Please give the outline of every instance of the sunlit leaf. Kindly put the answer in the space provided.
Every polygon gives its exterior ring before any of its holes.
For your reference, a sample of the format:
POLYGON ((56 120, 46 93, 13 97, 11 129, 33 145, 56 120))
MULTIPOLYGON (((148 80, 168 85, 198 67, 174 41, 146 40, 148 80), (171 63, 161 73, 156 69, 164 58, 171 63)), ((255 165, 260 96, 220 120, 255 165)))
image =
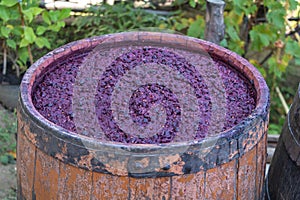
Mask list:
POLYGON ((33 43, 36 38, 36 36, 32 28, 30 27, 25 27, 24 30, 24 37, 29 43, 33 43))
POLYGON ((42 37, 37 37, 35 42, 39 48, 41 48, 45 46, 49 49, 51 48, 51 46, 48 40, 46 39, 48 38, 42 37))
POLYGON ((70 9, 64 9, 60 10, 60 12, 58 16, 58 20, 62 20, 70 16, 71 9, 70 11, 70 9))
POLYGON ((6 41, 8 46, 15 50, 16 48, 16 42, 13 40, 9 39, 7 40, 6 41))
POLYGON ((10 19, 9 12, 8 8, 2 5, 0 5, 0 11, 1 15, 0 13, 0 19, 1 19, 5 22, 6 22, 10 19))
POLYGON ((189 36, 196 37, 198 38, 203 37, 204 33, 204 28, 205 22, 203 18, 199 18, 193 22, 188 29, 187 34, 189 36))
POLYGON ((27 48, 25 47, 21 48, 18 48, 18 53, 19 59, 23 62, 21 63, 26 63, 29 57, 28 54, 27 48))
POLYGON ((43 12, 42 17, 45 23, 47 23, 49 26, 51 23, 50 17, 48 12, 43 12))
POLYGON ((24 38, 23 38, 20 43, 20 47, 22 47, 20 48, 28 46, 30 43, 24 38))
POLYGON ((5 37, 6 38, 8 38, 11 31, 11 29, 10 29, 5 26, 1 26, 1 35, 5 37))
POLYGON ((196 7, 196 0, 189 0, 189 5, 194 8, 196 7))
POLYGON ((18 0, 2 0, 0 3, 0 5, 3 5, 7 7, 11 7, 17 4, 18 2, 18 0))
POLYGON ((36 33, 37 35, 41 35, 45 33, 46 30, 47 32, 47 28, 43 26, 38 26, 37 29, 36 33))

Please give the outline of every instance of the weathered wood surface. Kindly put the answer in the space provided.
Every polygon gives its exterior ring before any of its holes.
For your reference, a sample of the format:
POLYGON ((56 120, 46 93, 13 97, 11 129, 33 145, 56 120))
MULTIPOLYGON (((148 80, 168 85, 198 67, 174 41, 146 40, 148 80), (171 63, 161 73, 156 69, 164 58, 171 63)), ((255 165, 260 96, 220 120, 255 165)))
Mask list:
POLYGON ((18 136, 17 161, 18 195, 19 199, 160 199, 262 199, 263 193, 263 179, 265 171, 267 143, 267 133, 269 102, 269 94, 265 82, 256 69, 240 56, 212 43, 177 35, 161 33, 137 32, 133 33, 123 33, 82 40, 64 46, 48 54, 39 60, 30 68, 25 76, 21 85, 20 104, 18 110, 18 136), (111 39, 115 41, 132 40, 138 40, 139 44, 145 42, 169 43, 176 44, 178 48, 198 49, 206 51, 211 55, 231 65, 244 73, 246 77, 252 80, 257 92, 257 106, 254 113, 237 126, 222 133, 210 148, 202 148, 206 145, 205 141, 197 141, 193 143, 183 142, 177 145, 137 145, 117 144, 90 139, 67 131, 43 118, 34 108, 31 98, 32 87, 46 68, 57 59, 76 53, 89 50, 107 39, 111 39), (179 148, 185 148, 184 152, 178 153, 179 148), (141 174, 139 166, 143 166, 141 174))
POLYGON ((221 0, 207 0, 206 7, 206 23, 205 36, 205 40, 218 44, 224 39, 225 32, 224 15, 225 2, 221 0))
POLYGON ((280 136, 278 144, 276 150, 272 159, 268 175, 267 182, 267 199, 275 200, 279 199, 290 200, 300 199, 300 97, 300 86, 294 100, 293 104, 291 107, 280 136))
POLYGON ((26 149, 18 152, 18 199, 87 199, 89 196, 92 199, 133 199, 137 200, 142 199, 201 199, 262 199, 263 180, 266 160, 265 153, 266 133, 259 144, 249 152, 238 158, 214 168, 200 171, 194 174, 184 174, 177 176, 158 177, 146 178, 137 178, 126 176, 119 176, 82 169, 60 161, 58 159, 48 155, 38 149, 23 135, 19 134, 18 140, 22 140, 23 144, 19 144, 19 149, 26 149))

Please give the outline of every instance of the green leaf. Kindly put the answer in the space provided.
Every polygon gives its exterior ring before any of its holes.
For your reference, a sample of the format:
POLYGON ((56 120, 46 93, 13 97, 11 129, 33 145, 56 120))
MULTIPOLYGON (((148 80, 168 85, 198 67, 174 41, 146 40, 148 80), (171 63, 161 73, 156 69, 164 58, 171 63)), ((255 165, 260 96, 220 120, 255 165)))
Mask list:
POLYGON ((9 16, 10 20, 19 20, 20 18, 20 14, 18 9, 10 9, 9 7, 9 16))
POLYGON ((23 32, 23 28, 20 26, 15 26, 17 27, 13 27, 12 32, 14 35, 21 36, 23 32))
POLYGON ((220 43, 221 46, 226 47, 228 46, 228 43, 226 39, 224 38, 220 43))
POLYGON ((265 77, 267 76, 267 72, 266 71, 263 67, 258 67, 260 68, 257 68, 264 78, 265 77))
POLYGON ((57 25, 61 28, 65 26, 65 22, 63 21, 59 21, 58 20, 57 25))
POLYGON ((0 158, 0 163, 4 165, 5 165, 9 164, 9 160, 7 156, 5 155, 1 155, 0 158))
POLYGON ((29 58, 28 52, 26 47, 22 47, 24 48, 19 48, 18 50, 18 54, 19 58, 22 63, 26 63, 29 58))
POLYGON ((61 29, 60 28, 57 24, 52 24, 54 25, 51 25, 47 28, 52 31, 57 32, 61 29))
POLYGON ((5 6, 0 5, 0 11, 1 15, 0 13, 0 19, 1 19, 5 22, 6 22, 10 19, 9 15, 9 11, 8 8, 4 7, 5 6))
POLYGON ((60 12, 58 16, 58 20, 62 20, 69 17, 70 15, 71 10, 69 9, 64 9, 60 10, 60 12))
POLYGON ((280 62, 279 63, 278 68, 281 72, 285 72, 290 60, 291 56, 287 54, 284 54, 282 57, 280 62))
POLYGON ((15 50, 16 50, 16 42, 14 40, 10 39, 6 40, 8 46, 15 50))
POLYGON ((40 14, 44 11, 44 9, 37 7, 32 7, 28 10, 30 10, 34 16, 36 16, 40 14))
POLYGON ((233 0, 233 4, 237 7, 243 7, 244 3, 243 5, 244 0, 233 0))
POLYGON ((189 0, 189 5, 193 8, 197 7, 196 6, 196 1, 194 0, 189 0))
POLYGON ((280 125, 276 124, 271 124, 270 122, 269 127, 268 133, 271 134, 279 134, 281 132, 281 128, 282 128, 280 125))
POLYGON ((279 62, 278 64, 276 56, 273 56, 269 58, 267 62, 269 67, 269 71, 274 74, 277 78, 281 78, 282 76, 282 71, 280 71, 279 66, 279 62))
POLYGON ((285 51, 286 53, 296 57, 299 58, 300 58, 300 46, 298 42, 293 40, 288 40, 286 44, 285 51))
POLYGON ((297 0, 288 0, 290 6, 290 10, 294 10, 297 9, 298 4, 297 0))
POLYGON ((37 39, 36 37, 35 44, 40 48, 44 47, 44 44, 41 38, 39 36, 37 39))
POLYGON ((37 29, 36 34, 38 35, 40 35, 44 34, 47 30, 47 28, 43 26, 38 26, 37 29))
POLYGON ((233 41, 233 42, 229 40, 228 43, 228 48, 233 51, 239 54, 240 55, 244 54, 244 41, 240 40, 236 41, 233 41))
POLYGON ((262 48, 267 46, 271 43, 269 42, 276 40, 276 33, 272 32, 271 27, 264 24, 262 24, 254 26, 250 32, 251 43, 252 45, 253 50, 262 50, 262 48))
POLYGON ((28 19, 29 23, 33 20, 33 18, 43 12, 44 9, 37 7, 30 7, 29 9, 23 10, 23 12, 26 18, 28 19))
POLYGON ((36 38, 36 36, 32 28, 30 27, 25 27, 24 30, 24 37, 30 44, 33 43, 36 38))
POLYGON ((1 26, 1 34, 6 38, 8 38, 11 31, 10 29, 4 26, 1 26))
POLYGON ((52 10, 48 12, 50 18, 52 22, 56 22, 58 20, 59 12, 60 11, 54 11, 52 10))
POLYGON ((49 12, 43 12, 42 17, 45 23, 47 23, 49 26, 51 24, 50 15, 49 17, 49 12))
POLYGON ((7 7, 11 7, 17 4, 18 2, 18 0, 2 0, 0 3, 0 5, 3 5, 7 7))
POLYGON ((37 37, 35 42, 39 48, 41 48, 45 46, 49 49, 51 48, 51 46, 47 38, 43 37, 37 37))
POLYGON ((175 29, 179 31, 180 31, 185 28, 188 26, 183 23, 177 22, 175 22, 175 29))
POLYGON ((286 14, 286 12, 284 8, 282 7, 278 7, 280 8, 276 8, 276 9, 269 12, 268 11, 267 18, 269 21, 271 23, 277 27, 280 28, 284 28, 285 24, 285 20, 284 18, 286 14))
POLYGON ((295 64, 300 66, 300 58, 297 58, 296 56, 295 60, 295 64))
POLYGON ((270 43, 269 36, 265 34, 259 34, 258 37, 259 35, 259 40, 260 40, 263 46, 268 46, 270 43))
POLYGON ((23 14, 24 14, 26 20, 30 23, 31 23, 33 19, 33 15, 31 11, 30 13, 30 10, 23 10, 23 14))
POLYGON ((226 31, 230 38, 234 41, 239 41, 240 39, 237 32, 234 28, 233 26, 228 26, 226 31))
POLYGON ((197 38, 203 37, 204 33, 204 26, 205 24, 204 19, 200 18, 199 18, 193 22, 190 26, 187 31, 187 35, 190 36, 195 37, 199 37, 197 38))
POLYGON ((22 48, 23 47, 27 47, 30 43, 24 38, 23 38, 20 43, 20 47, 22 48))

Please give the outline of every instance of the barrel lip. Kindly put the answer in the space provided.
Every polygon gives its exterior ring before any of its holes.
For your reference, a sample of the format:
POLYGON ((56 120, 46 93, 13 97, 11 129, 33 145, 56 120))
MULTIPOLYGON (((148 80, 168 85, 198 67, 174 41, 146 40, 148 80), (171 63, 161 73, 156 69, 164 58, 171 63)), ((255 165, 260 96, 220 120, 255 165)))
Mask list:
MULTIPOLYGON (((24 109, 25 113, 31 117, 38 125, 50 131, 57 137, 65 140, 69 140, 72 142, 80 144, 84 141, 85 145, 101 149, 102 146, 113 146, 116 148, 121 148, 131 150, 137 150, 146 148, 153 149, 175 148, 184 146, 188 146, 196 144, 205 143, 208 138, 213 139, 221 138, 228 139, 238 137, 244 127, 250 124, 254 119, 267 117, 269 108, 269 90, 265 81, 257 69, 246 60, 237 54, 210 42, 186 36, 177 35, 166 33, 144 32, 127 32, 125 33, 110 34, 72 42, 50 52, 35 62, 27 71, 24 76, 20 86, 20 106, 24 109), (187 39, 197 42, 205 47, 209 54, 216 56, 221 60, 231 65, 236 64, 237 63, 230 63, 230 58, 235 58, 242 67, 244 69, 248 69, 252 76, 257 94, 257 103, 256 107, 250 115, 235 126, 222 132, 214 137, 209 137, 203 140, 188 141, 163 144, 127 144, 115 142, 97 140, 71 132, 55 124, 44 117, 35 109, 31 98, 32 86, 38 77, 40 72, 46 68, 53 61, 58 58, 81 49, 92 48, 106 39, 117 35, 132 34, 148 34, 152 35, 159 34, 164 34, 169 37, 173 37, 187 39), (227 58, 223 56, 227 54, 227 58)), ((249 78, 248 73, 245 77, 249 78)))

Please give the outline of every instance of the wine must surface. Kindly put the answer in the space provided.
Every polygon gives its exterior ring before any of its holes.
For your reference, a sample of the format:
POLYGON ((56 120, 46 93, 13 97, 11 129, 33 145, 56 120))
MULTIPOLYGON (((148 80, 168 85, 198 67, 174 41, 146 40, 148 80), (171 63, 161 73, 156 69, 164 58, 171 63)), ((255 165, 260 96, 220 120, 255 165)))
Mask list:
MULTIPOLYGON (((196 56, 186 50, 178 50, 173 48, 152 46, 146 46, 119 48, 113 48, 108 51, 111 53, 98 57, 98 61, 92 62, 89 51, 75 53, 51 64, 35 84, 32 94, 33 105, 48 120, 72 132, 97 139, 124 143, 151 144, 168 143, 174 141, 175 136, 184 141, 186 129, 191 129, 193 133, 192 139, 200 140, 212 134, 210 130, 211 120, 216 113, 225 111, 223 119, 219 119, 221 126, 219 132, 232 128, 248 116, 256 107, 256 92, 251 82, 245 78, 243 74, 227 64, 215 58, 209 58, 205 55, 200 54, 196 56), (91 73, 91 79, 97 80, 97 86, 89 96, 93 101, 96 118, 104 137, 97 135, 97 131, 93 132, 87 131, 77 131, 74 108, 74 88, 78 83, 78 74, 85 70, 86 62, 94 63, 93 70, 102 69, 96 73, 91 73), (213 106, 210 87, 214 82, 218 82, 219 86, 223 86, 224 95, 219 98, 225 102, 223 109, 213 106), (116 113, 123 106, 134 126, 122 127, 116 113), (186 91, 193 92, 196 107, 187 102, 182 97, 187 96, 186 91), (196 117, 194 125, 185 120, 185 108, 196 117), (148 131, 152 129, 153 133, 142 137, 133 133, 135 129, 148 131), (214 71, 208 75, 198 69, 210 69, 214 71), (157 127, 152 127, 151 123, 162 123, 157 127), (183 122, 187 128, 185 129, 178 128, 183 122), (154 113, 159 113, 156 121, 153 117, 154 113), (147 82, 151 78, 156 80, 147 82), (182 84, 176 83, 180 79, 182 84), (121 105, 123 101, 128 105, 121 105), (131 88, 134 82, 135 87, 131 88), (178 76, 178 80, 173 78, 178 76)), ((79 85, 85 86, 85 81, 79 81, 79 85)), ((82 94, 83 99, 88 97, 82 94)), ((91 89, 87 84, 86 89, 91 89)), ((91 114, 87 110, 87 115, 91 114)))

